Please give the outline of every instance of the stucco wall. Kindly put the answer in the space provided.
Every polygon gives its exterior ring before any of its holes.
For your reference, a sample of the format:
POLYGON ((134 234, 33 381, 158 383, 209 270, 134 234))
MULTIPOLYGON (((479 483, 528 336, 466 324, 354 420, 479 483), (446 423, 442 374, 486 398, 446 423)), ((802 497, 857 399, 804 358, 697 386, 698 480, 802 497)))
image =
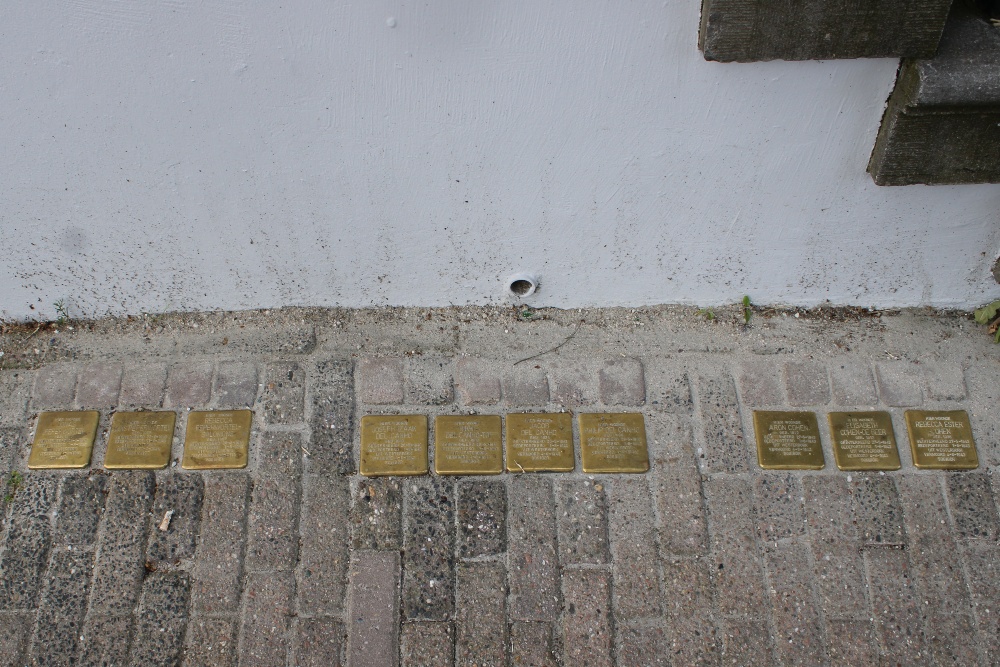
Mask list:
POLYGON ((620 2, 555 0, 399 2, 127 0, 8 0, 0 4, 0 226, 0 317, 54 317, 54 302, 65 301, 74 315, 293 305, 430 305, 503 302, 505 276, 521 270, 538 273, 542 285, 531 304, 559 306, 734 302, 749 293, 757 303, 970 306, 1000 294, 989 272, 1000 246, 1000 186, 879 188, 864 171, 898 63, 892 60, 734 64, 706 63, 697 49, 699 0, 620 2))

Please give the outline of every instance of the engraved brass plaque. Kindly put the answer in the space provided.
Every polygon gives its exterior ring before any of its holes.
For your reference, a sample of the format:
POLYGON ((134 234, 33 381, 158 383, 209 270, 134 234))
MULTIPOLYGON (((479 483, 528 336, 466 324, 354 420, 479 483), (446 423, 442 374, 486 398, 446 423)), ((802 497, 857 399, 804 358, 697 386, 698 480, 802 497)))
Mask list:
POLYGON ((459 416, 439 416, 435 418, 435 472, 440 475, 489 475, 502 473, 503 457, 501 433, 502 427, 501 417, 497 415, 479 416, 457 415, 459 416))
POLYGON ((534 414, 517 413, 507 415, 506 428, 506 467, 509 472, 568 472, 575 468, 572 428, 572 416, 568 413, 534 414))
POLYGON ((822 469, 825 464, 816 416, 810 412, 754 411, 754 425, 756 437, 759 466, 764 469, 791 470, 801 469, 814 470, 822 469))
POLYGON ((649 470, 649 460, 643 414, 637 413, 615 413, 611 414, 578 414, 582 467, 584 472, 595 473, 641 473, 649 470))
POLYGON ((234 410, 230 411, 193 411, 189 413, 188 418, 182 462, 182 468, 195 470, 204 469, 230 469, 246 467, 253 413, 248 410, 234 410))
POLYGON ((104 465, 109 469, 157 469, 166 467, 170 459, 176 416, 173 411, 165 412, 121 412, 113 414, 104 465))
POLYGON ((409 415, 375 416, 363 416, 361 422, 361 439, 360 472, 366 476, 395 475, 422 475, 428 473, 428 424, 426 415, 409 415))
POLYGON ((61 469, 84 468, 89 464, 96 435, 100 414, 96 411, 69 411, 67 412, 42 412, 39 416, 35 434, 28 461, 28 469, 61 469))
POLYGON ((926 411, 910 410, 905 413, 913 462, 917 468, 955 470, 968 470, 977 468, 979 464, 977 451, 972 432, 970 420, 966 411, 926 411))
POLYGON ((901 467, 890 414, 883 411, 874 412, 830 412, 828 417, 836 463, 840 470, 849 471, 874 470, 897 470, 901 467))

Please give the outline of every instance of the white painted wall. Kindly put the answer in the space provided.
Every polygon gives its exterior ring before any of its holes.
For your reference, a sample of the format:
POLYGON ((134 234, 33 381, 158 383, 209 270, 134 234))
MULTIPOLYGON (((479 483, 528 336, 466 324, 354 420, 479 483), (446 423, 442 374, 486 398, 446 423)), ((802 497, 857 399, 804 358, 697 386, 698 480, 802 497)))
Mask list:
POLYGON ((503 302, 502 278, 520 269, 539 273, 543 283, 530 303, 565 307, 665 303, 719 304, 750 294, 757 303, 970 306, 1000 294, 988 271, 1000 248, 1000 186, 878 188, 864 170, 898 63, 888 60, 737 65, 704 62, 696 46, 700 1, 455 0, 338 2, 331 0, 73 0, 6 0, 0 4, 0 317, 53 317, 55 301, 66 300, 73 315, 293 305, 430 305, 503 302))

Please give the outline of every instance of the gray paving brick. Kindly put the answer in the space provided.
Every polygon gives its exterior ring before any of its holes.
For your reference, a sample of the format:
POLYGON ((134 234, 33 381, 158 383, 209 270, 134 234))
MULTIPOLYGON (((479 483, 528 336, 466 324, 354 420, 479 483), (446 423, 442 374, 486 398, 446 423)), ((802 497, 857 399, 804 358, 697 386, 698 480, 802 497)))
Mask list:
POLYGON ((676 667, 687 666, 709 667, 719 665, 721 658, 721 633, 709 614, 704 614, 691 617, 684 617, 673 620, 668 628, 668 634, 670 641, 670 652, 672 664, 676 667))
POLYGON ((91 612, 107 612, 116 613, 132 611, 137 603, 144 568, 148 518, 154 495, 154 476, 148 472, 116 472, 111 479, 105 505, 102 532, 98 543, 90 605, 91 612))
POLYGON ((942 482, 944 478, 937 474, 924 475, 918 474, 899 475, 895 480, 904 512, 904 521, 907 533, 911 538, 951 533, 942 482))
POLYGON ((153 520, 150 527, 149 540, 146 553, 147 561, 163 561, 175 563, 193 556, 200 525, 204 492, 204 485, 202 477, 196 474, 173 474, 160 477, 157 483, 153 507, 153 520), (168 512, 172 513, 168 522, 165 518, 168 512), (166 524, 166 530, 162 529, 166 524))
POLYGON ((297 572, 299 612, 314 615, 338 614, 343 612, 346 587, 345 580, 349 561, 348 536, 349 489, 347 480, 337 477, 333 479, 310 475, 304 479, 304 494, 301 513, 301 550, 297 572))
POLYGON ((79 664, 86 667, 115 667, 129 664, 128 658, 132 642, 133 615, 130 611, 111 614, 90 612, 86 617, 80 640, 79 664))
POLYGON ((263 396, 265 422, 269 424, 296 424, 304 421, 306 372, 298 363, 274 363, 267 366, 265 377, 263 396))
POLYGON ((931 605, 939 613, 968 613, 970 609, 970 599, 960 559, 956 558, 958 548, 950 535, 944 534, 912 538, 908 551, 914 579, 925 603, 931 605))
POLYGON ((234 613, 239 605, 242 583, 243 554, 245 549, 247 509, 250 491, 250 479, 244 472, 206 475, 204 479, 204 497, 200 527, 201 533, 196 552, 192 575, 192 608, 205 613, 234 613))
POLYGON ((349 474, 355 470, 353 447, 353 415, 354 407, 353 370, 351 362, 336 360, 323 360, 318 363, 311 391, 312 400, 311 437, 308 447, 307 466, 310 473, 349 474))
POLYGON ((743 405, 754 408, 769 406, 783 406, 786 402, 784 388, 779 376, 774 371, 774 364, 773 360, 753 359, 744 364, 739 376, 739 384, 740 394, 743 405))
POLYGON ((676 365, 663 363, 658 363, 647 360, 644 366, 644 376, 646 383, 646 396, 647 404, 656 409, 672 413, 689 414, 693 409, 693 402, 689 377, 686 370, 676 365))
POLYGON ((285 571, 293 569, 297 559, 299 538, 298 529, 299 488, 297 480, 279 480, 265 477, 254 484, 248 516, 247 543, 245 567, 248 572, 267 570, 278 570, 285 571))
POLYGON ((548 378, 551 401, 567 408, 574 408, 583 405, 593 405, 599 401, 600 395, 598 378, 599 368, 593 360, 556 360, 547 365, 548 378))
POLYGON ((963 553, 969 580, 969 585, 972 604, 982 626, 989 625, 991 617, 995 617, 997 607, 1000 603, 1000 545, 996 541, 968 541, 964 546, 963 553))
POLYGON ((647 426, 647 440, 650 445, 650 455, 653 472, 651 478, 657 510, 661 521, 660 538, 662 551, 666 554, 702 554, 708 551, 708 539, 701 476, 694 455, 693 439, 690 426, 680 418, 670 415, 650 417, 647 426))
POLYGON ((452 363, 450 358, 414 356, 407 359, 404 383, 404 395, 406 403, 424 405, 443 405, 453 403, 455 396, 452 363))
POLYGON ((221 409, 232 409, 253 407, 258 391, 258 376, 257 367, 251 363, 231 361, 218 363, 214 380, 213 395, 216 406, 221 409))
MULTIPOLYGON (((7 493, 6 486, 9 476, 9 471, 16 468, 23 459, 27 449, 27 441, 21 428, 0 428, 0 473, 4 473, 0 480, 0 490, 4 493, 0 496, 1 500, 7 493)), ((0 520, 0 529, 2 529, 2 520, 0 520)))
POLYGON ((293 664, 297 667, 340 667, 343 663, 346 638, 343 624, 339 618, 324 617, 308 618, 299 617, 297 621, 295 631, 293 664))
POLYGON ((880 399, 886 405, 893 407, 910 407, 922 405, 923 401, 922 378, 919 377, 917 369, 907 362, 877 363, 875 372, 880 399))
POLYGON ((21 667, 27 662, 26 654, 33 624, 33 615, 26 613, 10 613, 0 612, 0 627, 4 628, 0 635, 0 667, 21 667))
POLYGON ((564 599, 563 630, 565 661, 570 664, 603 665, 610 667, 612 663, 612 625, 610 609, 610 578, 607 572, 599 570, 568 570, 564 571, 562 578, 564 599))
POLYGON ((965 539, 979 538, 996 540, 1000 534, 1000 520, 992 493, 990 480, 986 473, 952 473, 947 476, 948 495, 956 532, 959 537, 965 539))
POLYGON ((512 620, 556 620, 560 605, 558 581, 556 527, 553 492, 550 480, 540 476, 516 476, 510 481, 508 538, 510 602, 509 615, 512 620))
POLYGON ((245 601, 240 632, 238 663, 241 667, 270 667, 286 664, 290 641, 289 634, 295 585, 294 574, 286 572, 249 573, 246 579, 245 601))
POLYGON ((722 650, 721 659, 723 665, 738 665, 748 667, 769 667, 780 663, 775 659, 773 651, 773 639, 768 626, 765 622, 757 620, 731 620, 725 619, 720 622, 720 630, 722 641, 722 650))
POLYGON ((298 479, 302 470, 302 434, 291 432, 272 432, 268 431, 261 435, 258 453, 258 476, 293 483, 298 479))
POLYGON ((664 611, 668 621, 677 622, 685 618, 702 617, 709 615, 712 611, 712 602, 715 596, 710 569, 715 561, 705 556, 669 556, 662 559, 663 579, 664 584, 663 597, 664 611))
POLYGON ((231 618, 194 617, 188 622, 183 660, 184 667, 234 667, 236 659, 236 622, 231 618))
POLYGON ((642 362, 637 359, 608 360, 599 372, 599 386, 601 402, 609 406, 640 406, 645 404, 646 396, 644 369, 642 362))
POLYGON ((383 552, 359 550, 352 554, 349 579, 350 584, 348 642, 348 664, 352 667, 395 667, 399 662, 399 640, 398 636, 399 618, 400 562, 398 552, 383 552))
POLYGON ((960 401, 966 399, 967 393, 963 369, 959 364, 942 362, 923 362, 922 367, 926 384, 928 398, 940 401, 960 401))
POLYGON ((827 631, 827 645, 831 665, 852 665, 862 666, 879 664, 878 652, 875 647, 876 642, 874 629, 870 620, 866 618, 861 620, 827 619, 826 623, 827 631))
POLYGON ((457 611, 456 663, 463 665, 477 665, 481 667, 503 667, 506 662, 506 647, 508 643, 505 607, 507 595, 506 569, 502 563, 469 563, 458 566, 457 611))
POLYGON ((979 644, 974 621, 971 614, 939 614, 933 609, 928 624, 927 643, 937 665, 967 665, 986 664, 984 657, 977 648, 979 644))
POLYGON ((12 426, 19 427, 23 425, 33 378, 31 373, 20 370, 5 372, 0 372, 0 426, 12 426))
POLYGON ((802 478, 803 491, 805 495, 805 509, 808 528, 814 541, 819 540, 829 542, 841 541, 854 542, 858 541, 858 533, 851 512, 851 491, 845 478, 837 476, 819 475, 807 475, 802 478))
POLYGON ((556 512, 560 561, 563 565, 572 564, 596 564, 607 563, 609 559, 608 532, 607 518, 608 514, 607 500, 602 483, 589 480, 565 480, 556 482, 555 491, 557 506, 556 512))
POLYGON ((460 558, 470 558, 500 554, 507 550, 507 492, 503 482, 492 480, 470 480, 458 483, 458 530, 457 534, 460 558))
POLYGON ((454 663, 454 631, 450 622, 428 622, 409 622, 403 623, 401 631, 401 649, 402 659, 401 663, 403 667, 451 667, 454 663))
POLYGON ((13 499, 10 509, 9 525, 0 558, 0 611, 28 611, 37 608, 53 539, 49 516, 56 494, 56 480, 37 474, 27 474, 13 499))
POLYGON ((455 572, 454 567, 455 535, 455 490, 453 481, 441 478, 419 478, 406 481, 404 487, 404 511, 405 521, 403 561, 403 614, 407 620, 449 620, 454 613, 455 572))
POLYGON ((822 475, 810 475, 803 478, 806 514, 816 576, 814 580, 821 607, 830 618, 857 619, 869 617, 865 595, 864 563, 859 551, 860 544, 851 513, 851 495, 845 478, 822 475))
POLYGON ((804 497, 798 477, 787 473, 770 473, 766 472, 755 478, 753 482, 755 497, 755 511, 759 536, 766 549, 774 548, 778 541, 802 536, 805 532, 804 497))
POLYGON ((820 362, 810 361, 802 361, 800 362, 790 362, 784 365, 784 376, 789 404, 796 407, 826 405, 831 400, 830 384, 826 366, 820 362))
POLYGON ((153 408, 160 407, 163 403, 167 372, 166 364, 153 364, 145 363, 140 365, 126 367, 123 375, 119 397, 119 405, 123 408, 133 408, 140 407, 153 408))
POLYGON ((198 409, 206 407, 210 398, 210 392, 213 374, 213 368, 211 363, 184 362, 172 365, 168 372, 164 406, 169 407, 185 407, 198 409))
POLYGON ((109 408, 117 404, 121 387, 123 369, 120 364, 98 362, 84 367, 80 373, 76 391, 76 402, 80 408, 103 409, 109 408))
POLYGON ((820 665, 825 661, 824 636, 820 615, 817 610, 810 584, 813 575, 807 547, 797 543, 785 543, 778 546, 767 554, 766 561, 769 578, 772 615, 777 633, 775 646, 782 665, 820 665))
POLYGON ((723 614, 757 618, 766 608, 762 563, 755 535, 752 492, 749 483, 742 479, 724 478, 714 478, 706 482, 705 488, 709 510, 708 514, 712 555, 714 560, 713 571, 718 606, 723 614))
POLYGON ((83 476, 73 475, 63 477, 55 539, 55 543, 85 547, 93 546, 96 541, 98 525, 103 512, 108 482, 108 476, 99 474, 83 476))
POLYGON ((720 472, 743 473, 749 470, 747 445, 744 440, 740 418, 740 408, 732 378, 728 374, 721 373, 713 375, 703 375, 699 377, 695 387, 704 431, 704 449, 698 452, 699 464, 704 472, 720 472))
POLYGON ((402 479, 394 477, 378 477, 374 478, 362 478, 357 481, 350 513, 351 539, 352 548, 357 549, 386 550, 400 549, 402 545, 402 479))
POLYGON ((909 560, 905 551, 896 549, 871 549, 864 552, 868 575, 868 581, 880 655, 884 659, 906 665, 929 663, 924 634, 924 610, 914 586, 909 560))
POLYGON ((526 363, 512 368, 503 376, 503 400, 510 407, 537 407, 546 405, 549 401, 550 395, 549 381, 544 371, 526 363))
POLYGON ((455 372, 455 388, 459 402, 465 405, 490 405, 499 403, 501 396, 501 386, 499 376, 493 364, 480 358, 463 356, 456 361, 455 372))
POLYGON ((858 528, 859 536, 863 544, 877 546, 906 544, 903 508, 892 476, 863 475, 855 478, 855 483, 852 489, 852 512, 858 528))
POLYGON ((511 638, 511 664, 515 667, 556 667, 557 663, 553 650, 552 624, 548 622, 516 621, 511 624, 510 632, 511 638))
POLYGON ((868 364, 849 361, 845 361, 831 365, 830 374, 833 402, 839 406, 846 407, 872 407, 877 404, 878 398, 873 376, 868 364))
POLYGON ((618 643, 616 664, 620 667, 670 667, 670 643, 665 631, 659 627, 641 627, 617 626, 618 643))
POLYGON ((644 476, 629 479, 619 478, 609 482, 608 498, 609 506, 609 531, 613 561, 619 566, 614 569, 613 606, 617 618, 631 620, 655 616, 660 613, 659 570, 657 566, 657 548, 655 540, 655 520, 648 483, 644 476))
POLYGON ((30 660, 33 665, 74 665, 87 602, 93 564, 93 554, 68 547, 55 548, 47 573, 43 596, 31 643, 30 660))
POLYGON ((185 572, 155 572, 147 576, 143 584, 139 606, 136 614, 135 633, 130 652, 130 662, 134 665, 176 665, 180 659, 188 617, 188 604, 190 596, 190 576, 185 572))
POLYGON ((70 408, 73 404, 77 380, 77 368, 69 364, 52 364, 40 368, 35 375, 31 399, 31 406, 35 409, 70 408))
POLYGON ((356 370, 358 398, 361 403, 373 405, 388 405, 401 404, 404 399, 404 378, 403 361, 398 358, 375 358, 370 357, 359 360, 356 370))

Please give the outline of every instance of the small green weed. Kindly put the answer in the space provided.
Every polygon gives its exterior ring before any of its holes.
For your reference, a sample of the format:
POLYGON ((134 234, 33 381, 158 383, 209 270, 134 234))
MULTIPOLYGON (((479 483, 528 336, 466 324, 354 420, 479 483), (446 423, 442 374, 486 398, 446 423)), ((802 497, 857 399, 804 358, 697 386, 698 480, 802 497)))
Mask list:
POLYGON ((696 314, 704 318, 708 321, 715 321, 716 317, 713 310, 708 308, 703 309, 697 309, 696 314))
POLYGON ((55 301, 53 305, 57 314, 57 318, 56 322, 58 326, 64 326, 69 319, 69 314, 67 305, 64 298, 59 300, 55 301))
POLYGON ((742 300, 742 306, 744 322, 745 326, 749 326, 751 320, 752 314, 752 304, 749 296, 745 295, 742 300))
POLYGON ((12 501, 17 491, 23 483, 23 477, 19 471, 12 471, 7 481, 7 493, 4 498, 4 502, 8 503, 12 501))
POLYGON ((994 341, 1000 344, 1000 301, 995 301, 975 311, 974 316, 976 322, 982 325, 988 325, 988 332, 994 335, 994 341))

